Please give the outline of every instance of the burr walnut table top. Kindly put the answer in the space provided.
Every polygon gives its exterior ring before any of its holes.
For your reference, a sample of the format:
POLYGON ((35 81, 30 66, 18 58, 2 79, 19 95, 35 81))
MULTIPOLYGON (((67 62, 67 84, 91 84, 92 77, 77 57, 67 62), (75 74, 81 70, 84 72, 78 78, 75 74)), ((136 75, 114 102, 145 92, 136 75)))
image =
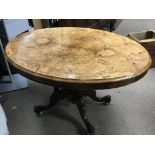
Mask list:
POLYGON ((9 42, 6 48, 6 55, 8 60, 20 73, 29 78, 36 81, 51 85, 58 86, 83 89, 91 88, 96 89, 109 88, 121 86, 135 81, 141 78, 146 73, 150 66, 151 62, 150 56, 146 50, 142 46, 136 42, 126 37, 105 31, 87 28, 75 28, 50 28, 37 30, 25 33, 18 36, 9 42))

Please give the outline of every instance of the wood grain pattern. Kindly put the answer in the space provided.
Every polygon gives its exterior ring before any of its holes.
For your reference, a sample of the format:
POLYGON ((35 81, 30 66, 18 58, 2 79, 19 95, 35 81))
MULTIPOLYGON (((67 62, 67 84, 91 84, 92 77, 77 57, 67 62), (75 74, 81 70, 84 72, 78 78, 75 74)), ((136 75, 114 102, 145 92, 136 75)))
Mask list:
POLYGON ((52 85, 55 83, 59 82, 69 86, 71 84, 72 86, 79 85, 82 89, 82 87, 88 87, 85 85, 93 85, 93 88, 95 88, 96 84, 101 86, 101 89, 106 83, 113 88, 114 83, 122 83, 131 79, 133 83, 133 81, 141 77, 149 69, 151 62, 150 56, 146 50, 141 45, 130 39, 116 34, 104 31, 87 28, 68 28, 49 28, 45 29, 37 30, 23 34, 10 41, 6 48, 6 55, 9 62, 24 75, 29 77, 36 81, 46 83, 47 80, 52 85))

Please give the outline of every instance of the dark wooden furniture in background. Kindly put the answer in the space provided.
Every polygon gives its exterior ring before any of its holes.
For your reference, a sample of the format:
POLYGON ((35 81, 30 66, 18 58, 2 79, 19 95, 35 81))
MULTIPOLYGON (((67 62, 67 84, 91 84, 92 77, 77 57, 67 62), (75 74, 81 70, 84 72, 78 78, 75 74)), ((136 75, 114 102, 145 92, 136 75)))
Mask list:
POLYGON ((44 19, 38 20, 33 19, 34 28, 37 29, 45 28, 50 27, 85 27, 89 28, 87 27, 94 28, 104 30, 110 31, 114 31, 118 26, 122 20, 120 19, 44 19))
POLYGON ((111 96, 106 96, 99 99, 96 95, 96 89, 114 88, 116 87, 123 86, 136 81, 143 77, 147 72, 151 64, 151 58, 147 51, 138 43, 126 37, 105 31, 88 28, 71 28, 50 28, 32 31, 21 35, 12 40, 6 47, 6 55, 9 62, 21 74, 35 81, 49 85, 54 86, 54 92, 52 93, 49 105, 35 106, 34 110, 38 114, 40 114, 46 110, 53 107, 60 99, 69 98, 67 99, 77 105, 80 114, 89 134, 95 134, 95 129, 91 123, 88 120, 86 113, 86 106, 83 97, 88 96, 94 100, 102 103, 107 106, 111 100, 111 96))
POLYGON ((59 22, 59 26, 62 27, 88 27, 98 29, 113 31, 115 30, 115 27, 116 19, 101 19, 103 20, 99 19, 60 19, 59 22))

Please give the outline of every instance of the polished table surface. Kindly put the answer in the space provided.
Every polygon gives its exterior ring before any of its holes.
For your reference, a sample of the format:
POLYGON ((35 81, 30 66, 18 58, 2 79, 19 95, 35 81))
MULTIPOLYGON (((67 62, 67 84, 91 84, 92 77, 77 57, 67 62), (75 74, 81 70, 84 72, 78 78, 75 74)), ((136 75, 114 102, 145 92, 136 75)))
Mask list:
POLYGON ((6 48, 6 52, 8 60, 14 67, 23 72, 27 76, 31 78, 36 77, 35 80, 39 82, 44 82, 48 81, 48 84, 55 84, 74 86, 88 88, 86 87, 101 88, 105 84, 109 85, 113 87, 117 86, 117 82, 127 84, 134 81, 138 77, 143 74, 147 71, 151 63, 150 55, 148 53, 142 46, 129 38, 112 33, 104 31, 87 28, 46 28, 48 29, 43 29, 25 33, 19 36, 14 39, 8 44, 6 48))
POLYGON ((151 59, 148 53, 141 45, 130 39, 116 34, 104 31, 87 28, 52 28, 50 29, 43 29, 25 33, 10 41, 6 48, 6 55, 9 62, 16 68, 18 72, 35 81, 54 86, 54 90, 52 94, 48 105, 35 106, 34 109, 35 113, 40 115, 43 112, 55 106, 59 100, 66 98, 76 104, 81 116, 89 134, 95 134, 95 129, 88 119, 86 113, 86 106, 83 97, 88 96, 95 101, 102 103, 104 105, 108 105, 111 100, 111 96, 108 95, 101 98, 97 97, 95 89, 100 89, 118 87, 134 82, 143 77, 147 72, 151 64, 151 59))

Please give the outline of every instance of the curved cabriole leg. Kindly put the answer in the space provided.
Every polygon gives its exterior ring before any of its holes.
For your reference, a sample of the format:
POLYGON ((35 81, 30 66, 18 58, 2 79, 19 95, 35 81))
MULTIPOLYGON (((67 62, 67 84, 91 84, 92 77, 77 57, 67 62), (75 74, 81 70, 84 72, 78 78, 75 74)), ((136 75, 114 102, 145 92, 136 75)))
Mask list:
POLYGON ((82 97, 77 100, 75 102, 77 106, 80 113, 82 119, 87 129, 88 134, 93 135, 95 134, 95 128, 93 126, 88 120, 86 113, 86 106, 82 97))
POLYGON ((96 92, 94 89, 93 91, 89 91, 87 95, 88 96, 93 100, 97 102, 101 102, 105 105, 109 105, 111 101, 111 96, 109 95, 102 97, 101 98, 97 97, 96 92))
POLYGON ((41 115, 43 111, 45 111, 55 106, 59 99, 60 93, 59 95, 60 91, 59 93, 59 88, 54 88, 54 92, 52 94, 50 98, 50 103, 47 105, 42 105, 34 106, 34 111, 37 115, 41 115))
POLYGON ((98 97, 92 98, 94 101, 101 102, 105 105, 109 105, 111 100, 111 96, 109 95, 99 98, 98 97))

